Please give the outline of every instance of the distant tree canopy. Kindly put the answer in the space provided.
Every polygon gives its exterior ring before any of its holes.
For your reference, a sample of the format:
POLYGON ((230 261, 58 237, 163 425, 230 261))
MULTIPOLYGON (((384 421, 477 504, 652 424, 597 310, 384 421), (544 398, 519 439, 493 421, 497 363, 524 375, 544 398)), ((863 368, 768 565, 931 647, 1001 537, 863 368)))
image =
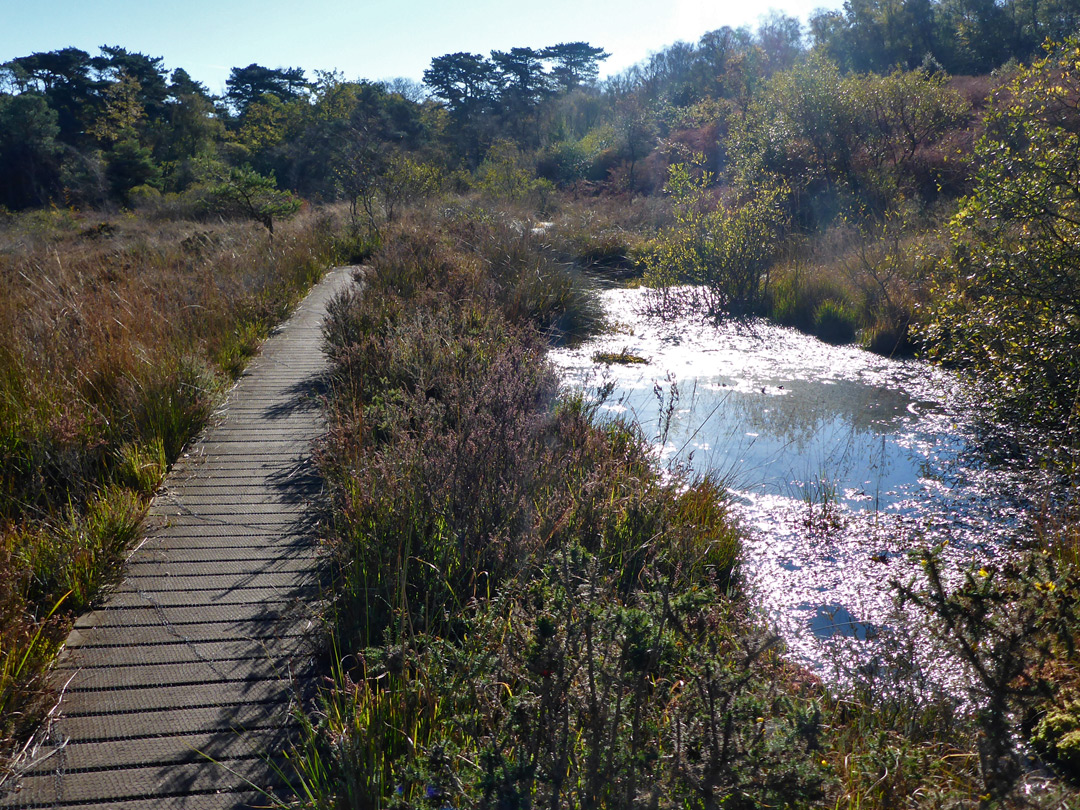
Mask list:
POLYGON ((432 60, 431 67, 424 72, 424 81, 430 88, 435 97, 444 101, 453 116, 464 117, 479 112, 495 101, 499 89, 498 68, 481 55, 461 52, 439 56, 432 60))
POLYGON ((591 46, 585 42, 560 43, 546 48, 540 53, 541 58, 552 63, 551 77, 562 90, 569 92, 577 88, 595 82, 599 72, 599 63, 611 56, 601 48, 591 46))
POLYGON ((1060 41, 1080 29, 1080 0, 848 0, 841 11, 819 11, 810 20, 810 40, 845 70, 887 72, 896 67, 915 68, 929 58, 951 73, 971 75, 988 72, 1010 60, 1025 61, 1037 57, 1045 40, 1060 41))
POLYGON ((455 53, 434 58, 429 69, 424 72, 424 80, 436 98, 443 100, 453 114, 468 114, 486 105, 506 105, 512 108, 529 109, 556 92, 568 93, 579 88, 595 84, 599 71, 599 63, 610 56, 604 50, 584 42, 561 43, 541 49, 517 47, 505 52, 492 51, 490 60, 479 54, 455 53))
POLYGON ((564 96, 581 89, 595 88, 600 63, 609 56, 604 50, 584 42, 571 42, 542 48, 516 47, 506 51, 492 51, 489 59, 480 54, 460 52, 436 57, 424 74, 424 81, 434 97, 444 103, 451 116, 453 144, 471 166, 477 167, 487 147, 499 137, 508 136, 528 147, 538 145, 535 117, 542 104, 557 96, 564 96))
POLYGON ((56 113, 60 136, 64 141, 73 142, 78 139, 83 129, 85 120, 89 117, 87 108, 94 105, 101 84, 93 77, 93 67, 90 54, 77 48, 66 48, 61 50, 44 53, 37 53, 14 59, 3 65, 19 93, 34 92, 40 93, 47 101, 50 108, 56 113))
POLYGON ((139 53, 131 53, 123 48, 115 46, 101 46, 101 55, 90 60, 103 84, 113 84, 128 78, 136 87, 136 99, 150 119, 155 119, 162 116, 169 91, 166 71, 161 57, 152 57, 139 53))
POLYGON ((254 63, 242 68, 233 67, 226 82, 226 97, 236 113, 241 116, 246 113, 250 105, 268 95, 272 96, 283 102, 288 102, 302 97, 310 87, 301 68, 272 69, 254 63))
POLYGON ((949 90, 945 72, 989 71, 1011 59, 1026 60, 1044 40, 1080 26, 1080 0, 849 0, 841 11, 820 11, 805 30, 797 18, 773 12, 754 29, 725 27, 705 33, 697 42, 676 42, 628 70, 599 82, 600 68, 609 54, 588 42, 565 42, 541 47, 519 46, 484 54, 460 51, 435 57, 419 82, 346 81, 342 75, 255 64, 231 68, 223 96, 217 98, 182 68, 167 70, 163 58, 104 44, 96 55, 74 48, 28 54, 0 65, 0 204, 15 209, 62 201, 78 205, 129 205, 200 186, 199 161, 211 160, 276 179, 284 189, 316 199, 355 199, 357 184, 370 188, 370 174, 413 163, 442 176, 455 169, 480 170, 494 145, 545 181, 565 186, 582 183, 619 191, 658 193, 665 183, 668 166, 702 152, 721 183, 737 184, 778 177, 793 191, 796 224, 813 224, 820 193, 855 196, 872 207, 896 192, 931 197, 942 188, 943 172, 928 163, 944 132, 964 120, 965 108, 949 90), (346 164, 367 160, 362 172, 346 164))
POLYGON ((266 178, 279 177, 288 190, 330 200, 340 195, 337 164, 343 154, 360 154, 352 147, 360 142, 377 149, 432 150, 443 125, 437 105, 425 99, 416 82, 399 81, 400 93, 374 82, 347 82, 334 73, 319 74, 312 82, 300 68, 271 68, 256 64, 231 69, 224 96, 216 97, 181 67, 169 72, 161 59, 107 44, 96 56, 76 48, 30 54, 0 64, 0 205, 16 210, 60 201, 77 205, 132 204, 161 192, 179 192, 208 183, 201 168, 208 161, 266 178))

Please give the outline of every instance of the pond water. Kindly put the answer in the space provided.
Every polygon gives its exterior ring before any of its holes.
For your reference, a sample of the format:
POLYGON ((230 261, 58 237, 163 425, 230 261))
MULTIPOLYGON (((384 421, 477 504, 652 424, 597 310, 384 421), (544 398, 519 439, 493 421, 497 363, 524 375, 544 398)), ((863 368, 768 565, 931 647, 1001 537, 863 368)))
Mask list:
POLYGON ((762 610, 793 651, 813 667, 826 667, 841 647, 860 659, 883 628, 900 620, 893 607, 891 580, 910 580, 917 568, 908 551, 942 543, 951 569, 1009 552, 1032 510, 1036 482, 1023 472, 991 467, 982 461, 976 439, 983 416, 964 396, 957 379, 947 371, 916 361, 887 359, 851 346, 835 347, 795 331, 760 321, 716 326, 692 317, 662 320, 640 316, 646 290, 610 289, 601 294, 614 330, 583 345, 551 353, 567 385, 594 391, 606 381, 615 386, 600 412, 635 420, 655 443, 662 460, 721 475, 730 489, 748 534, 741 572, 762 610), (594 360, 596 353, 625 351, 645 359, 646 363, 605 365, 594 360))

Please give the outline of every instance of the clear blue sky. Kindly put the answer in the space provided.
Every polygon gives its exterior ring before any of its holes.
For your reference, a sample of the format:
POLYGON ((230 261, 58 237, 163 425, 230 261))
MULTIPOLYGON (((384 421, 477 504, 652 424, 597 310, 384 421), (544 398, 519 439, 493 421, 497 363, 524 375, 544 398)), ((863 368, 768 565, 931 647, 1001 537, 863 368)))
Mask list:
POLYGON ((804 19, 817 7, 839 7, 841 0, 542 0, 308 0, 31 0, 0 0, 0 62, 35 52, 74 46, 96 55, 99 45, 118 45, 130 50, 164 58, 167 70, 182 67, 215 92, 222 92, 230 68, 255 62, 270 67, 300 67, 308 71, 337 69, 348 78, 386 79, 401 76, 419 80, 433 57, 460 50, 483 54, 518 46, 539 47, 582 39, 613 54, 603 67, 605 75, 619 71, 678 40, 696 41, 703 32, 724 26, 756 25, 761 16, 774 8, 804 19))

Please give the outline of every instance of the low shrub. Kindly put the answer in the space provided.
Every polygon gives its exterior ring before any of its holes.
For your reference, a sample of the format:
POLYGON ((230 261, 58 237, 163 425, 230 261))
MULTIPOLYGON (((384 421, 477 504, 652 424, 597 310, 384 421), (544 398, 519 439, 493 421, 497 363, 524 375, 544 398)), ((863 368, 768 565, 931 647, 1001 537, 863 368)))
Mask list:
POLYGON ((750 198, 730 206, 717 201, 711 187, 714 176, 701 168, 701 160, 692 165, 678 163, 671 166, 665 190, 672 196, 675 224, 661 231, 644 249, 644 283, 657 291, 650 306, 661 313, 674 299, 668 292, 684 285, 692 285, 694 302, 711 318, 752 313, 759 308, 765 289, 765 272, 776 260, 789 221, 784 207, 788 189, 781 184, 762 183, 750 198))

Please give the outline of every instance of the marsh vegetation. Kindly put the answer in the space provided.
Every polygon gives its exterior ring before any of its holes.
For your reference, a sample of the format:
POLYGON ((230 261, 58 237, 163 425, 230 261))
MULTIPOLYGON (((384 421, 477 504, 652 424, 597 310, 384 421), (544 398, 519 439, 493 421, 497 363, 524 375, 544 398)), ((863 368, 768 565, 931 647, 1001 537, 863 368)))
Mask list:
MULTIPOLYGON (((334 511, 328 546, 336 583, 326 620, 327 679, 295 752, 300 804, 316 807, 1051 807, 1075 805, 1080 724, 1074 466, 1077 443, 1078 87, 1080 52, 1071 5, 1013 2, 969 14, 951 2, 818 13, 805 40, 797 20, 774 14, 755 31, 722 29, 668 48, 628 72, 598 82, 604 51, 587 43, 435 57, 422 87, 254 65, 234 69, 224 99, 155 58, 113 47, 27 55, 0 66, 0 234, 0 714, 9 751, 33 720, 40 676, 72 618, 118 570, 149 494, 274 323, 330 262, 366 263, 361 287, 336 301, 324 337, 333 368, 320 459, 334 511), (826 683, 797 665, 750 607, 741 570, 749 551, 727 481, 656 462, 650 428, 598 416, 607 396, 564 393, 545 353, 609 328, 593 287, 598 281, 647 283, 652 312, 724 321, 762 318, 885 354, 919 353, 952 367, 972 393, 979 451, 990 461, 1040 470, 1066 494, 1027 523, 1022 553, 959 570, 936 541, 907 543, 921 574, 898 584, 897 598, 924 620, 891 637, 878 662, 826 683), (933 634, 967 673, 967 695, 944 693, 911 664, 924 635, 933 634)), ((837 519, 836 492, 805 478, 810 527, 825 532, 837 519)), ((600 362, 637 360, 622 344, 600 362)))

